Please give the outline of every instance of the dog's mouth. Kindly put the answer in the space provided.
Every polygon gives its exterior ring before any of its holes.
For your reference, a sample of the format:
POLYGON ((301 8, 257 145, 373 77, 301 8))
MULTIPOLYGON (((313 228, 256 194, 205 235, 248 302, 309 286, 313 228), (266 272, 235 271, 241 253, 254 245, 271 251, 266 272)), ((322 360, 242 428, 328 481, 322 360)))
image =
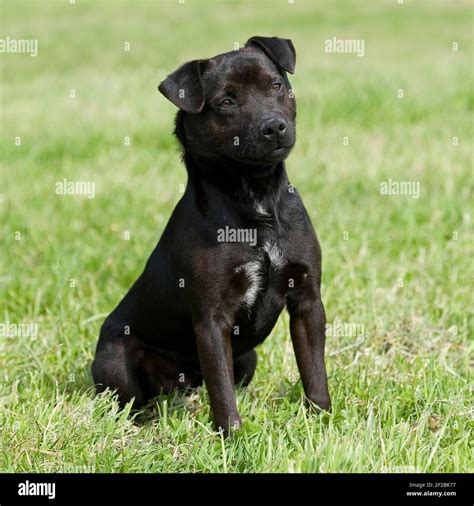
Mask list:
POLYGON ((272 156, 276 156, 289 152, 293 146, 291 145, 287 146, 278 146, 271 151, 270 153, 272 156))
POLYGON ((289 145, 279 145, 268 151, 260 155, 252 157, 239 157, 238 160, 242 162, 247 163, 250 165, 264 165, 273 164, 284 160, 288 156, 294 145, 295 144, 289 145))
POLYGON ((275 143, 271 146, 252 145, 250 150, 246 148, 237 150, 221 151, 221 154, 235 161, 245 165, 254 166, 264 166, 273 165, 286 159, 293 147, 295 143, 290 141, 284 144, 280 143, 275 143))
POLYGON ((286 158, 291 150, 293 148, 294 144, 289 144, 285 145, 278 145, 275 147, 265 155, 261 158, 264 160, 271 160, 280 161, 286 158))

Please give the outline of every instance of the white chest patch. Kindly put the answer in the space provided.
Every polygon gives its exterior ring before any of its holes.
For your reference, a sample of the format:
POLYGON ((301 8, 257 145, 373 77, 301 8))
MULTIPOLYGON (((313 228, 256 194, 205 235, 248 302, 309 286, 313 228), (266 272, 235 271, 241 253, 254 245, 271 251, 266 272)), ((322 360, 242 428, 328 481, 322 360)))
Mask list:
POLYGON ((276 271, 284 267, 286 262, 282 252, 275 243, 266 242, 263 247, 263 251, 257 260, 248 262, 239 266, 235 270, 236 273, 244 272, 249 282, 249 286, 242 299, 242 303, 249 309, 253 306, 256 300, 258 293, 262 289, 264 272, 263 267, 264 260, 263 256, 263 252, 267 254, 272 267, 276 271))
POLYGON ((264 245, 264 250, 267 254, 270 260, 272 266, 275 270, 279 270, 284 266, 285 262, 283 254, 276 243, 272 243, 266 242, 264 245))
POLYGON ((248 262, 236 268, 234 272, 244 272, 246 276, 250 283, 250 285, 243 297, 242 302, 248 307, 246 308, 251 308, 255 301, 258 293, 261 287, 262 277, 262 269, 261 262, 258 260, 254 261, 248 262))
POLYGON ((270 216, 270 214, 264 207, 261 203, 256 200, 255 201, 255 209, 257 213, 258 214, 264 216, 270 216))

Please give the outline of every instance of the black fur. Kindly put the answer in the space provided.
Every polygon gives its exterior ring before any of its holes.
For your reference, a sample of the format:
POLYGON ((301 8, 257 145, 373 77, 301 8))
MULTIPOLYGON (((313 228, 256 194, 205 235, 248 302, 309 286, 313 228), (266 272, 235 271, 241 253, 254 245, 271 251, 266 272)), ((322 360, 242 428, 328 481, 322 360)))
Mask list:
POLYGON ((325 315, 320 295, 321 271, 321 253, 317 238, 299 195, 289 183, 284 162, 295 142, 295 101, 285 70, 294 71, 295 53, 291 41, 275 38, 253 37, 244 49, 183 65, 160 85, 160 91, 180 108, 176 120, 175 133, 183 148, 183 158, 188 174, 188 184, 143 272, 124 298, 103 324, 93 365, 93 375, 99 391, 107 387, 116 389, 122 404, 134 398, 137 407, 162 391, 206 383, 216 425, 226 431, 240 423, 234 392, 234 383, 249 384, 256 366, 255 347, 269 335, 285 305, 289 309, 291 334, 306 396, 322 408, 330 409, 324 358, 325 315), (255 242, 219 242, 218 234, 227 228, 231 230, 255 231, 255 242))

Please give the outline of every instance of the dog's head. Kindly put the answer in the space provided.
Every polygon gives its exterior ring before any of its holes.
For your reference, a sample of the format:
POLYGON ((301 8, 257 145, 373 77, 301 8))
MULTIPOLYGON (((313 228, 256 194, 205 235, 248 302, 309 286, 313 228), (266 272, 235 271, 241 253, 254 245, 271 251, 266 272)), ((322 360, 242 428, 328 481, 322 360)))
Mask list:
POLYGON ((218 55, 207 60, 195 60, 182 65, 159 85, 160 92, 179 108, 177 132, 185 150, 204 158, 225 158, 249 165, 268 165, 284 160, 288 155, 295 142, 295 125, 296 109, 294 96, 286 72, 294 73, 296 54, 291 40, 272 37, 252 37, 242 49, 218 55))

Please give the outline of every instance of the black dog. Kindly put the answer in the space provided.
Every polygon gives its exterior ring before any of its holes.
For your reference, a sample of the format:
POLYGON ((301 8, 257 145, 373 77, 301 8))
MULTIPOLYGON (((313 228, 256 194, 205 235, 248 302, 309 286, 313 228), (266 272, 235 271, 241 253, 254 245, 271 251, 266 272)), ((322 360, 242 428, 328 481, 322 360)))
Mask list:
POLYGON ((176 388, 200 385, 204 378, 216 426, 225 431, 241 425, 234 390, 234 384, 248 384, 253 376, 257 360, 254 348, 269 335, 285 305, 289 310, 291 336, 306 397, 324 410, 331 409, 324 358, 325 334, 325 313, 320 294, 321 270, 320 246, 301 199, 288 180, 284 162, 295 142, 295 99, 285 72, 294 73, 295 51, 291 40, 253 36, 243 49, 219 55, 209 59, 188 62, 167 77, 159 86, 161 93, 178 107, 175 132, 183 148, 183 158, 188 174, 188 185, 142 274, 102 326, 92 370, 99 391, 107 387, 115 389, 122 404, 134 398, 134 405, 139 406, 155 395, 176 388))

